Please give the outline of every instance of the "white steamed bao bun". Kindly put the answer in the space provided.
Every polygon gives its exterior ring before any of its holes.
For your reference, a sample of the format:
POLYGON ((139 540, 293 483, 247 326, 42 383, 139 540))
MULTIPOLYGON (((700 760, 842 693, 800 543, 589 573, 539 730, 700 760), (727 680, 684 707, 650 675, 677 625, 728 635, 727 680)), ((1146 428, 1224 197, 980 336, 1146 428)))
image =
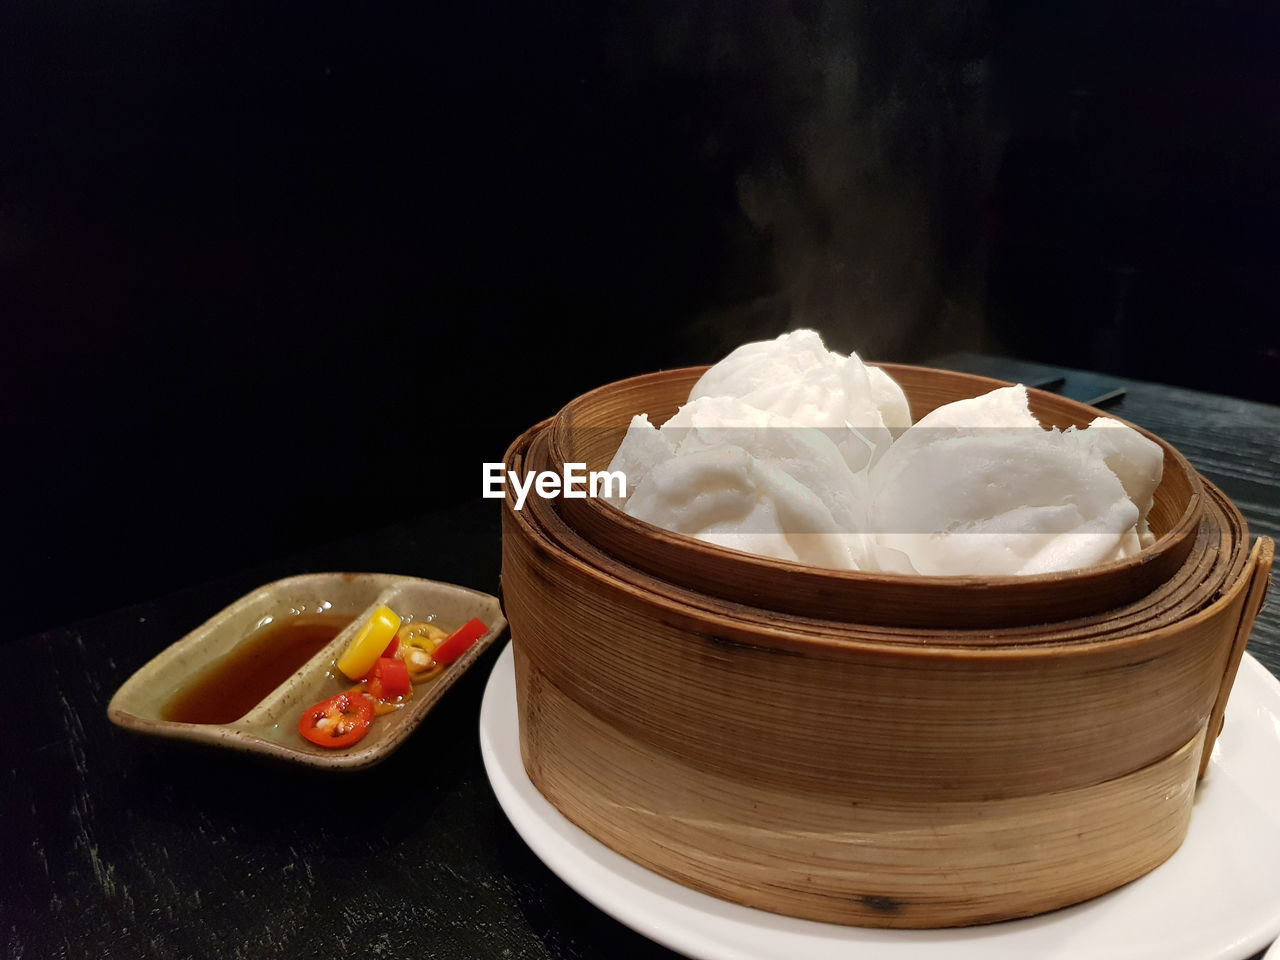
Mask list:
POLYGON ((823 431, 805 426, 732 397, 702 397, 688 402, 659 430, 643 415, 635 417, 609 469, 626 473, 629 498, 617 505, 636 518, 712 543, 765 556, 840 569, 864 569, 869 561, 862 537, 854 533, 864 528, 865 479, 850 470, 841 452, 823 431))
POLYGON ((1100 418, 1084 430, 1043 430, 1028 409, 1025 387, 1015 386, 939 407, 904 433, 870 471, 869 514, 873 527, 877 564, 884 569, 932 575, 1015 575, 1072 569, 1129 556, 1141 549, 1146 517, 1164 462, 1159 446, 1111 418, 1100 418))
POLYGON ((903 390, 881 369, 864 365, 855 352, 846 357, 827 349, 817 331, 802 329, 765 341, 743 344, 709 369, 691 389, 689 400, 713 396, 738 398, 756 408, 779 414, 798 424, 825 429, 854 472, 864 469, 888 448, 894 437, 911 424, 909 407, 903 390))
POLYGON ((1154 502, 1154 494, 1163 476, 1163 451, 1158 444, 1126 425, 1112 418, 1102 416, 1094 419, 1084 430, 1069 429, 1063 434, 1104 459, 1107 466, 1119 479, 1129 497, 1138 509, 1140 518, 1135 527, 1142 547, 1150 545, 1155 539, 1149 528, 1147 519, 1154 502))

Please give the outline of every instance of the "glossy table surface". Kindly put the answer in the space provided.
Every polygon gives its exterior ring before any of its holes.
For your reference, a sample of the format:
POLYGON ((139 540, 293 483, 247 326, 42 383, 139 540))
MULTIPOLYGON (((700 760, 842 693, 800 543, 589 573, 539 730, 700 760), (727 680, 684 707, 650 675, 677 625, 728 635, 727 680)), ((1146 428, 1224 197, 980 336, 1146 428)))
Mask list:
MULTIPOLYGON (((544 867, 512 829, 493 796, 481 760, 476 727, 484 685, 503 642, 486 653, 396 755, 367 773, 339 776, 250 761, 234 755, 130 735, 108 724, 105 707, 115 689, 140 665, 229 603, 263 582, 310 570, 377 570, 434 578, 497 593, 500 567, 498 503, 479 498, 475 500, 129 608, 1 645, 0 662, 16 696, 0 746, 0 847, 7 872, 0 886, 0 955, 7 958, 212 957, 658 958, 675 956, 596 910, 544 867)), ((1167 438, 1240 506, 1254 535, 1280 536, 1280 408, 1151 384, 1104 378, 1125 393, 1106 408, 1167 438)), ((1029 382, 1064 377, 1064 392, 1097 387, 1081 374, 978 355, 953 355, 938 364, 1029 382)), ((1280 676, 1280 601, 1273 591, 1259 617, 1248 649, 1275 674, 1280 676)))

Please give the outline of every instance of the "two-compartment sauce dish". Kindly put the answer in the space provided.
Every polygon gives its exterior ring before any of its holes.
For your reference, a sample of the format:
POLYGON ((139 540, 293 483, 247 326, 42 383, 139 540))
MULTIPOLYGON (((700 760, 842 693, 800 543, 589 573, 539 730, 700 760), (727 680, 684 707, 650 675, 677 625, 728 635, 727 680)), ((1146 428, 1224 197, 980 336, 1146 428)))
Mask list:
POLYGON ((144 734, 209 744, 320 768, 357 770, 383 760, 407 738, 448 689, 507 627, 497 597, 452 584, 388 574, 317 572, 272 582, 241 598, 153 658, 123 683, 108 705, 109 720, 123 728, 144 734), (337 666, 354 639, 384 607, 394 611, 406 628, 430 626, 434 635, 446 635, 477 619, 485 628, 454 661, 431 669, 430 677, 379 713, 360 740, 337 749, 312 743, 300 732, 300 722, 311 707, 352 690, 353 682, 337 666))

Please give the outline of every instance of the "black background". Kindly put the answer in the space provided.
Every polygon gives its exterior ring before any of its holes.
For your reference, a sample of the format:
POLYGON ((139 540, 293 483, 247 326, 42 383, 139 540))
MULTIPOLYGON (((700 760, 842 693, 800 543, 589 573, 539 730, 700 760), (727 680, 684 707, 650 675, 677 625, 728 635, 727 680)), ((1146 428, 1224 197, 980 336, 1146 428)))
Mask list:
POLYGON ((125 604, 353 532, 478 496, 481 461, 499 459, 508 440, 588 387, 655 367, 714 360, 734 344, 802 323, 819 327, 833 346, 879 360, 916 360, 950 349, 984 349, 1276 402, 1280 344, 1273 296, 1280 258, 1278 14, 1265 3, 889 3, 421 4, 73 2, 17 0, 0 8, 0 419, 4 432, 5 638, 125 604))

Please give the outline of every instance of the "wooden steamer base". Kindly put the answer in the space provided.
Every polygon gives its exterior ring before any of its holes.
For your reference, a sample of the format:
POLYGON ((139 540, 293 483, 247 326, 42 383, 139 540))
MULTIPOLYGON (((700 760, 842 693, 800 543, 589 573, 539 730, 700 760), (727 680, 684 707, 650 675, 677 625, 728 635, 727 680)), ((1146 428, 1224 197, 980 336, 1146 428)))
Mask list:
MULTIPOLYGON (((935 927, 982 923, 1039 913, 1098 895, 1154 869, 1176 850, 1187 831, 1194 793, 1268 578, 1272 548, 1265 539, 1250 554, 1243 520, 1228 500, 1187 468, 1163 489, 1163 550, 1177 549, 1168 534, 1195 507, 1182 558, 1164 582, 1139 594, 1120 584, 1116 609, 1034 626, 1009 603, 1000 628, 942 629, 926 610, 919 624, 799 616, 690 588, 679 574, 665 579, 616 558, 610 536, 583 537, 564 515, 585 502, 530 499, 518 513, 508 499, 503 514, 503 594, 514 643, 522 757, 531 782, 571 821, 619 853, 686 886, 749 906, 820 921, 885 927, 935 927)), ((509 470, 545 469, 555 461, 552 426, 544 423, 519 438, 506 455, 509 470)), ((731 591, 743 555, 658 532, 696 553, 703 575, 731 591)), ((753 557, 785 580, 797 566, 753 557)), ((990 387, 967 378, 955 388, 976 393, 990 387)), ((600 469, 603 442, 582 460, 600 469)), ((1068 576, 1044 590, 1075 590, 1068 576)), ((688 391, 676 371, 668 392, 688 391)))

